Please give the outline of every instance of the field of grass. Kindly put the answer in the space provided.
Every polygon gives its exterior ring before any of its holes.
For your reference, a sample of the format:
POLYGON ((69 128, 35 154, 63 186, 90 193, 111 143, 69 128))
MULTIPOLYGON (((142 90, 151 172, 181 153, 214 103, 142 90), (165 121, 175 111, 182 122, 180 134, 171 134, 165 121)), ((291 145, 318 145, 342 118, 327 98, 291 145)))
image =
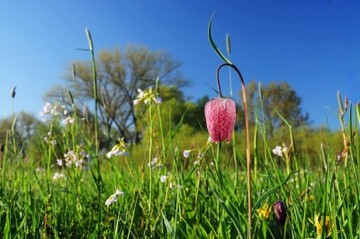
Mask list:
MULTIPOLYGON (((128 145, 121 140, 110 152, 97 151, 92 138, 81 126, 81 119, 74 117, 66 124, 53 116, 49 122, 49 133, 43 135, 41 159, 25 158, 10 135, 2 153, 0 196, 0 224, 3 238, 247 238, 248 215, 247 210, 247 181, 245 153, 237 145, 244 141, 241 135, 235 135, 232 143, 212 143, 207 141, 207 131, 192 144, 193 148, 184 148, 185 142, 192 140, 183 137, 181 127, 175 127, 171 130, 162 130, 161 104, 150 103, 146 118, 148 135, 140 145, 128 145)), ((332 151, 330 141, 320 145, 321 153, 315 158, 300 158, 295 147, 286 147, 279 141, 277 151, 271 147, 262 130, 262 125, 258 125, 251 149, 252 171, 252 238, 356 238, 360 235, 359 206, 359 137, 358 133, 359 117, 354 117, 353 121, 348 122, 344 133, 349 136, 350 143, 341 156, 332 151), (279 199, 286 207, 286 220, 284 211, 278 213, 279 199), (312 161, 316 162, 317 168, 310 165, 312 161), (276 220, 280 216, 284 221, 276 220)))
POLYGON ((163 117, 161 102, 149 88, 136 103, 146 107, 144 133, 143 141, 136 145, 128 145, 121 138, 111 151, 99 150, 97 127, 85 128, 82 119, 73 114, 64 120, 53 112, 63 110, 58 106, 49 104, 46 113, 49 117, 46 131, 37 131, 40 153, 28 154, 18 147, 13 132, 9 132, 5 146, 1 149, 0 224, 2 238, 249 238, 249 215, 251 219, 251 238, 359 238, 360 231, 359 208, 360 173, 359 107, 350 105, 348 110, 350 122, 343 122, 346 141, 343 153, 339 155, 333 148, 330 137, 320 145, 312 146, 320 149, 318 155, 309 157, 298 152, 290 124, 286 133, 291 138, 289 146, 280 142, 269 142, 262 123, 258 123, 251 132, 251 187, 250 196, 252 203, 250 216, 248 212, 248 176, 243 134, 235 133, 230 144, 208 142, 208 132, 189 137, 182 124, 165 127, 167 119, 163 117))

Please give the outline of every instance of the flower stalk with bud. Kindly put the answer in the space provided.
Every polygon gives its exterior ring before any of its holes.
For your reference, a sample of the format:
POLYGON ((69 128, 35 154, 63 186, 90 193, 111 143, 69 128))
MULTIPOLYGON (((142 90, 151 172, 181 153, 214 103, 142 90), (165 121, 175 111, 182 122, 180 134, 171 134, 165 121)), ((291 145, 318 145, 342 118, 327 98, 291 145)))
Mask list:
MULTIPOLYGON (((252 237, 252 211, 251 188, 251 166, 250 143, 249 123, 248 116, 248 107, 246 95, 246 88, 244 80, 240 71, 218 48, 213 40, 211 31, 212 21, 212 16, 208 26, 208 36, 209 42, 212 48, 216 53, 225 63, 219 66, 217 72, 217 77, 219 80, 219 73, 222 67, 227 66, 232 68, 239 76, 242 89, 242 94, 244 109, 245 126, 246 142, 246 153, 247 175, 247 183, 248 205, 248 238, 251 239, 252 237)), ((226 139, 225 135, 221 135, 220 139, 226 139)), ((231 115, 230 113, 227 114, 231 115)))

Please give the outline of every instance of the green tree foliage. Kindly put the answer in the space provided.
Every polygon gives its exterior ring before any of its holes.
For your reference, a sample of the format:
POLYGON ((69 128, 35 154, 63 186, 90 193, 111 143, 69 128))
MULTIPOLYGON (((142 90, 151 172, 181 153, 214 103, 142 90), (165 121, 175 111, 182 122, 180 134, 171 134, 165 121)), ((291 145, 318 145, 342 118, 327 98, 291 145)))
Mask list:
MULTIPOLYGON (((172 85, 179 87, 186 85, 187 81, 184 78, 177 70, 182 64, 168 53, 163 51, 151 51, 144 47, 128 46, 123 53, 118 49, 100 51, 96 60, 97 67, 98 87, 99 120, 101 121, 102 131, 106 134, 108 141, 112 138, 123 137, 129 142, 139 142, 141 132, 137 132, 138 124, 138 119, 135 113, 133 102, 138 93, 138 89, 145 89, 155 85, 155 81, 158 77, 161 83, 172 85)), ((73 97, 75 107, 79 113, 85 104, 92 104, 93 97, 92 82, 92 68, 90 62, 86 61, 76 61, 69 68, 64 78, 66 85, 61 87, 57 86, 47 93, 45 97, 46 100, 60 100, 64 104, 71 105, 70 97, 67 97, 67 90, 71 90, 73 97)))
POLYGON ((30 139, 34 135, 36 127, 41 123, 36 117, 31 114, 27 112, 21 111, 20 113, 12 115, 6 118, 0 120, 0 144, 4 145, 6 144, 12 146, 9 148, 15 149, 15 148, 19 149, 24 147, 28 144, 30 139), (12 145, 15 141, 17 145, 12 145))
MULTIPOLYGON (((280 117, 282 117, 295 128, 300 126, 309 124, 309 116, 307 113, 303 114, 301 107, 301 99, 293 88, 287 82, 278 83, 272 82, 267 86, 261 86, 253 80, 247 87, 250 114, 249 115, 252 126, 258 120, 264 124, 268 133, 270 136, 274 134, 275 130, 283 126, 286 126, 286 122, 280 117)), ((240 109, 238 113, 243 113, 240 109)))

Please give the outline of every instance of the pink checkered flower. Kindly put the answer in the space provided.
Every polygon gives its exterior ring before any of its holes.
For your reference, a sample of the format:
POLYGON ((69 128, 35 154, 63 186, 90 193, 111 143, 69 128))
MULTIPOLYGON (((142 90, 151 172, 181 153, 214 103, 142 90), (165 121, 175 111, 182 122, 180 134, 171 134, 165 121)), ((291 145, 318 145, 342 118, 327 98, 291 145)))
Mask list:
POLYGON ((206 123, 209 134, 212 141, 217 143, 218 142, 226 140, 229 143, 232 137, 232 133, 234 128, 236 116, 236 107, 235 103, 232 99, 226 98, 222 98, 218 97, 212 99, 206 103, 205 108, 205 113, 206 123))

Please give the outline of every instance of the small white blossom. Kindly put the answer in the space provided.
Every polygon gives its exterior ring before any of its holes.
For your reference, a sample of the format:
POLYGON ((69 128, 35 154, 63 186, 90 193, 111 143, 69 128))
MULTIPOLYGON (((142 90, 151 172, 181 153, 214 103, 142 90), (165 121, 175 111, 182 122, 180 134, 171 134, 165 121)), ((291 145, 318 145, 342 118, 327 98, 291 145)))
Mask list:
POLYGON ((56 172, 55 174, 54 172, 53 179, 53 180, 57 180, 65 177, 66 176, 62 173, 60 173, 56 172))
POLYGON ((186 158, 188 158, 190 154, 191 150, 184 150, 183 152, 183 156, 186 158))
POLYGON ((272 150, 273 154, 278 156, 283 157, 283 152, 281 146, 277 146, 272 150))
POLYGON ((157 104, 161 104, 162 102, 162 98, 160 96, 156 96, 158 97, 155 97, 154 102, 157 104))
POLYGON ((69 116, 67 117, 66 118, 62 120, 62 123, 65 125, 71 125, 75 123, 75 119, 69 116))
POLYGON ((167 179, 167 176, 166 175, 162 175, 160 178, 160 182, 163 183, 165 183, 167 179))
POLYGON ((43 105, 43 110, 40 114, 41 116, 49 114, 51 112, 52 106, 49 102, 46 102, 44 106, 43 105))
POLYGON ((169 186, 171 190, 172 189, 176 189, 174 188, 181 189, 182 189, 182 186, 180 184, 176 185, 175 186, 173 182, 171 182, 169 186))
POLYGON ((279 146, 277 146, 272 150, 273 154, 278 156, 281 157, 285 157, 283 156, 288 157, 289 155, 289 148, 285 146, 287 145, 283 144, 283 147, 279 146))
POLYGON ((119 142, 106 154, 107 158, 111 158, 113 156, 127 156, 129 155, 127 151, 126 153, 126 144, 123 138, 119 138, 118 140, 119 142))
POLYGON ((106 206, 110 206, 112 203, 116 202, 119 196, 123 196, 124 194, 124 192, 123 192, 118 189, 117 189, 115 193, 110 196, 106 201, 105 204, 106 206))
POLYGON ((57 165, 61 167, 62 165, 63 167, 63 161, 64 160, 60 159, 55 160, 57 161, 57 165))
POLYGON ((155 156, 149 164, 148 162, 148 167, 152 168, 157 164, 158 160, 157 156, 156 158, 155 156))
POLYGON ((55 145, 57 144, 57 140, 52 138, 50 134, 50 137, 44 137, 44 141, 49 144, 54 146, 55 145))
POLYGON ((44 168, 38 167, 34 170, 39 173, 44 173, 46 170, 44 168))
POLYGON ((140 101, 139 99, 135 99, 133 102, 134 105, 138 105, 140 101))
POLYGON ((117 146, 119 145, 115 145, 112 149, 111 151, 110 151, 106 154, 107 158, 111 158, 113 156, 127 156, 129 155, 128 152, 124 151, 126 150, 122 150, 117 146))
POLYGON ((90 155, 85 153, 84 149, 81 148, 80 151, 76 152, 74 150, 68 151, 68 152, 64 154, 64 159, 66 166, 67 167, 74 166, 78 168, 85 169, 86 169, 86 164, 90 159, 90 155))
POLYGON ((138 99, 142 99, 144 97, 145 93, 143 90, 139 89, 137 90, 138 92, 138 96, 137 97, 138 99))
POLYGON ((163 100, 162 99, 160 96, 156 96, 154 92, 151 87, 145 91, 138 89, 138 94, 136 98, 133 102, 134 105, 138 105, 139 103, 143 101, 146 105, 148 105, 152 103, 159 104, 161 104, 163 100))

